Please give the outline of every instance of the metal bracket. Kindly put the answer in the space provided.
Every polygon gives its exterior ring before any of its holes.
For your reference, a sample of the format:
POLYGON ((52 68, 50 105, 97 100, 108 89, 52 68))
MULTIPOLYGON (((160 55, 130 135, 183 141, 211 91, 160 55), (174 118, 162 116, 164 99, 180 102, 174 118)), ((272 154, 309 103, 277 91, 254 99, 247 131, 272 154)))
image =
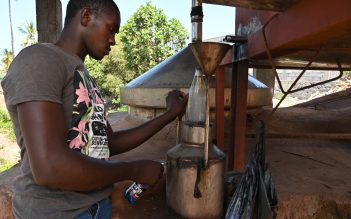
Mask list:
POLYGON ((234 43, 233 48, 234 46, 232 58, 232 62, 236 62, 247 59, 247 41, 248 41, 246 36, 239 36, 231 35, 227 35, 222 41, 234 43))
POLYGON ((273 61, 272 55, 269 47, 266 35, 265 29, 267 26, 278 14, 277 14, 273 16, 263 25, 262 32, 266 49, 267 54, 271 65, 276 77, 278 83, 281 90, 284 95, 275 107, 272 112, 273 115, 283 101, 287 96, 289 94, 310 88, 336 80, 342 77, 343 73, 343 70, 341 64, 339 60, 336 60, 339 70, 339 75, 333 78, 323 81, 306 86, 299 88, 293 89, 300 79, 309 68, 316 58, 320 53, 322 48, 322 46, 317 50, 313 57, 303 69, 295 80, 290 86, 286 92, 283 87, 275 65, 273 61))

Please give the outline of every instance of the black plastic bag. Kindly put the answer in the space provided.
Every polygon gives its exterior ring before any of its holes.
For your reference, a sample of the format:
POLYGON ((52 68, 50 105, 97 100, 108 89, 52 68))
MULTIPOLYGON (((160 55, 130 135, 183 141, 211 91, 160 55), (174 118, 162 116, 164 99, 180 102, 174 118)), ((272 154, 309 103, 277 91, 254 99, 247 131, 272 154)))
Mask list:
POLYGON ((269 168, 265 161, 265 152, 264 129, 264 122, 259 120, 257 130, 257 142, 256 147, 244 172, 238 186, 233 195, 226 212, 225 219, 270 219, 276 217, 277 201, 276 193, 269 168))

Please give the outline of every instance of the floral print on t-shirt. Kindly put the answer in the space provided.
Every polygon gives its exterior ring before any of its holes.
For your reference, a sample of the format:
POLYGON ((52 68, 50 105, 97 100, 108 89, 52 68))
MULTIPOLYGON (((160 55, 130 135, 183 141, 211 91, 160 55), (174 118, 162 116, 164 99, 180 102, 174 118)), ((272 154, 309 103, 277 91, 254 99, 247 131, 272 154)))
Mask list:
POLYGON ((95 158, 106 159, 109 157, 109 152, 106 127, 107 125, 105 110, 102 97, 94 82, 89 75, 89 74, 84 71, 76 70, 73 84, 75 93, 74 98, 72 120, 72 127, 69 131, 67 141, 70 148, 79 151, 84 154, 95 158))

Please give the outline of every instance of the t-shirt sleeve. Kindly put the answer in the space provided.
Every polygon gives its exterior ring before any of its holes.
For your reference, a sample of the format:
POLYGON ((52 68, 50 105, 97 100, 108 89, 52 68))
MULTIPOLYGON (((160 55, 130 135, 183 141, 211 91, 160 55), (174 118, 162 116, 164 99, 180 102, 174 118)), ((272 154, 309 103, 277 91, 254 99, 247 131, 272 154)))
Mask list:
POLYGON ((62 92, 65 85, 66 73, 65 65, 55 52, 43 45, 35 45, 22 50, 17 56, 12 63, 7 74, 3 80, 2 83, 7 105, 16 105, 24 102, 33 101, 47 101, 59 103, 62 103, 62 92))

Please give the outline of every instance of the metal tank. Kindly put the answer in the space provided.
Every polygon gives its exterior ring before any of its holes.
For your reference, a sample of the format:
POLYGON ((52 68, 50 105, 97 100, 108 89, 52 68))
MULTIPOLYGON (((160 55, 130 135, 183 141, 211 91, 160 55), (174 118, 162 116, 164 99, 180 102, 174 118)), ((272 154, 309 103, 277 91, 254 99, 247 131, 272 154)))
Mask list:
POLYGON ((204 128, 192 126, 188 124, 182 124, 182 139, 181 143, 170 149, 167 154, 166 191, 167 205, 172 212, 184 218, 195 218, 204 219, 221 218, 224 208, 223 204, 224 196, 224 179, 225 157, 224 153, 217 148, 215 144, 209 144, 208 157, 208 166, 203 170, 204 154, 204 128), (199 138, 193 138, 196 136, 203 136, 199 138))
MULTIPOLYGON (((188 45, 186 47, 138 77, 120 89, 121 101, 124 104, 129 106, 129 112, 132 117, 143 119, 151 119, 163 112, 166 107, 165 102, 165 98, 168 92, 174 89, 178 89, 187 93, 191 84, 197 64, 197 62, 188 45)), ((251 109, 255 108, 259 109, 263 106, 271 106, 273 89, 268 87, 250 75, 248 77, 248 88, 247 107, 251 109)), ((224 81, 225 85, 224 100, 225 108, 230 110, 231 90, 231 83, 232 69, 230 67, 225 68, 224 81)), ((209 89, 210 101, 211 110, 215 108, 215 93, 214 84, 211 80, 209 89)), ((216 76, 212 76, 213 81, 216 76)))
POLYGON ((190 47, 198 62, 200 68, 196 68, 195 74, 189 92, 189 98, 184 121, 181 122, 180 141, 176 146, 167 152, 166 191, 167 204, 170 210, 179 216, 184 218, 201 219, 210 219, 219 218, 223 215, 224 189, 225 154, 213 144, 209 131, 210 127, 209 118, 209 79, 227 51, 231 46, 225 44, 198 42, 196 43, 191 43, 190 47))

